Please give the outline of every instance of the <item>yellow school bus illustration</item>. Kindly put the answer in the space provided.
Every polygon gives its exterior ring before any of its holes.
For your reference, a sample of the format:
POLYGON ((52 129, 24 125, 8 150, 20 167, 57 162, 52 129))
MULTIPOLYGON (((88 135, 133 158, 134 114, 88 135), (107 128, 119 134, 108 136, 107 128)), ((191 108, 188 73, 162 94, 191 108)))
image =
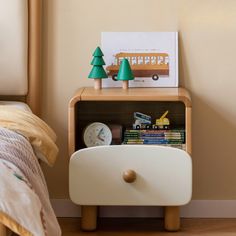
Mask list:
POLYGON ((158 80, 160 75, 169 75, 169 55, 166 53, 126 53, 122 52, 117 54, 116 53, 114 63, 106 67, 109 76, 112 76, 112 79, 115 80, 118 73, 119 67, 121 63, 122 59, 126 58, 129 62, 132 70, 135 77, 152 77, 153 80, 158 80))

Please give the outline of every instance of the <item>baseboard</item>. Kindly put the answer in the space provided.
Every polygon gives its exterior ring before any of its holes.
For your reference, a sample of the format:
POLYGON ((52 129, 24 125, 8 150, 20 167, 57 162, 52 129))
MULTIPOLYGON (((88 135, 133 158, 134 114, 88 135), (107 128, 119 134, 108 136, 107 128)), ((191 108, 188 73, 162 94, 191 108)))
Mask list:
MULTIPOLYGON (((236 200, 193 200, 187 205, 181 207, 180 216, 186 218, 236 218, 236 200)), ((136 207, 138 206, 132 207, 113 207, 100 207, 99 214, 100 217, 163 217, 163 207, 136 207)), ((80 211, 80 207, 74 204, 68 199, 52 199, 51 202, 57 216, 58 217, 80 217, 81 215, 80 211)))

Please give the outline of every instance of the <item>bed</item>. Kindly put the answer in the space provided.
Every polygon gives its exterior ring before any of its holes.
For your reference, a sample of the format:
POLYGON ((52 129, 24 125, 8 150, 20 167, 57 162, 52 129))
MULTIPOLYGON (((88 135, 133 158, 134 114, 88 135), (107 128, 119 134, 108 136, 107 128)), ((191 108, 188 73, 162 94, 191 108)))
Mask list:
POLYGON ((24 236, 61 236, 61 231, 50 203, 45 181, 39 163, 38 158, 50 165, 53 165, 58 150, 55 144, 56 136, 49 126, 39 118, 40 114, 40 50, 41 28, 41 0, 0 0, 0 236, 6 236, 14 233, 24 236), (10 215, 9 211, 16 215, 10 215), (31 176, 36 179, 30 179, 31 176), (7 199, 6 196, 12 196, 7 199))

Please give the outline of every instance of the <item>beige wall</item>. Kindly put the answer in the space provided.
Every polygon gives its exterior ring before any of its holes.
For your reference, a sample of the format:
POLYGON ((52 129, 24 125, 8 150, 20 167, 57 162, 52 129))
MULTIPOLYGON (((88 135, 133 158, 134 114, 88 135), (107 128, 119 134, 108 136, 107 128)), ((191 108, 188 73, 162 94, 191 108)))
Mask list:
POLYGON ((179 31, 180 71, 180 84, 191 91, 193 102, 193 143, 194 199, 236 199, 236 193, 236 72, 236 0, 228 0, 144 0, 50 0, 44 2, 44 11, 43 84, 43 118, 54 128, 58 135, 58 144, 60 148, 60 155, 55 167, 52 169, 45 166, 44 170, 52 198, 68 198, 67 118, 67 107, 69 99, 77 88, 86 85, 92 85, 92 82, 86 79, 91 67, 90 66, 91 55, 96 46, 100 44, 100 32, 105 31, 179 31))

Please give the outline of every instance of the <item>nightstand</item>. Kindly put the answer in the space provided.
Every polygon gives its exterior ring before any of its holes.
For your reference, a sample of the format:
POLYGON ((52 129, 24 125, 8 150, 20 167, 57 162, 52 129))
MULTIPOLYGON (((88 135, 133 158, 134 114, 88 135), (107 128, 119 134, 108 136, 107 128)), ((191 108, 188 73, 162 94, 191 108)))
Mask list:
POLYGON ((169 231, 176 231, 180 228, 179 206, 187 203, 191 199, 192 183, 192 172, 191 151, 191 99, 188 91, 183 88, 131 88, 127 90, 123 90, 119 88, 110 88, 99 90, 95 90, 92 88, 80 88, 70 101, 69 108, 69 152, 70 156, 73 154, 70 165, 70 191, 73 202, 82 205, 82 229, 87 230, 92 230, 96 229, 97 206, 102 205, 159 205, 165 207, 165 229, 169 231), (149 114, 154 117, 161 117, 159 116, 169 109, 169 118, 173 126, 185 128, 185 150, 178 150, 174 148, 166 147, 152 148, 147 149, 143 147, 130 147, 124 152, 124 147, 120 146, 112 146, 105 148, 100 147, 94 152, 87 149, 83 142, 82 136, 84 128, 91 122, 116 123, 128 128, 133 122, 133 112, 138 111, 149 114), (140 178, 134 183, 138 186, 136 193, 128 193, 130 191, 128 186, 123 180, 110 178, 111 182, 107 181, 108 176, 103 173, 115 173, 116 166, 120 174, 128 165, 137 171, 140 178), (128 196, 123 198, 107 197, 105 194, 106 187, 118 192, 125 189, 128 196), (170 170, 174 165, 173 175, 176 180, 168 188, 160 187, 165 185, 166 176, 170 174, 170 170), (96 192, 88 190, 85 186, 86 178, 89 185, 102 184, 105 188, 96 192), (107 153, 112 153, 113 149, 115 153, 126 153, 130 151, 130 155, 120 158, 114 154, 107 159, 107 153), (183 190, 183 194, 179 201, 177 199, 178 192, 183 190), (160 186, 155 186, 153 179, 160 180, 160 186), (159 192, 163 199, 152 197, 159 192), (137 191, 143 192, 147 191, 150 195, 144 196, 137 191), (151 150, 154 148, 157 152, 156 159, 151 150), (89 157, 85 159, 84 154, 87 150, 89 153, 89 157), (158 176, 154 175, 156 165, 158 176), (86 202, 86 194, 90 196, 86 202), (139 155, 145 151, 146 155, 139 155), (135 163, 133 168, 130 163, 135 163), (153 173, 148 175, 148 170, 153 173), (76 179, 78 179, 78 186, 76 184, 76 179), (148 182, 151 178, 153 182, 148 182), (102 179, 106 180, 103 184, 102 179), (145 185, 140 183, 144 181, 145 185), (78 188, 78 192, 74 190, 78 188), (139 200, 142 196, 143 200, 139 200), (167 158, 160 158, 164 156, 167 158))

